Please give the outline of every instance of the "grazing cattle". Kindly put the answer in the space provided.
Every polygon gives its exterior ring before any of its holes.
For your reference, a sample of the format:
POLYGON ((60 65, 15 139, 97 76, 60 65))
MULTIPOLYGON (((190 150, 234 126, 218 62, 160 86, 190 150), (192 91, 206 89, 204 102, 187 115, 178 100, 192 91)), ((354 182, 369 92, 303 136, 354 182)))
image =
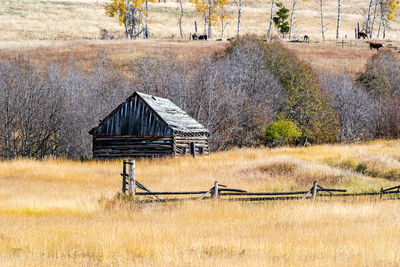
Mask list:
POLYGON ((235 37, 231 37, 226 40, 230 42, 231 42, 235 41, 235 37))
POLYGON ((203 40, 207 41, 207 35, 199 35, 198 38, 198 40, 203 40))
POLYGON ((309 39, 308 35, 304 35, 304 41, 310 42, 309 41, 309 39))
POLYGON ((359 40, 362 36, 363 39, 368 38, 368 35, 364 32, 358 32, 358 38, 359 40))
POLYGON ((192 40, 198 40, 198 37, 197 33, 194 33, 192 36, 192 40))
POLYGON ((375 49, 379 50, 379 48, 384 47, 384 44, 380 43, 369 42, 371 43, 369 43, 370 45, 370 49, 373 50, 371 49, 375 49))

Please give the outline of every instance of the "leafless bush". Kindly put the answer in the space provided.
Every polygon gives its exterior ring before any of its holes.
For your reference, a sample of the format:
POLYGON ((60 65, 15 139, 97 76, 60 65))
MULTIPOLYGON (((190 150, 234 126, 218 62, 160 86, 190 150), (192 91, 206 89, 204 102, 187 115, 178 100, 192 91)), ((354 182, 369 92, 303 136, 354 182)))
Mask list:
POLYGON ((340 125, 340 134, 339 138, 340 142, 352 142, 372 138, 375 132, 376 110, 377 106, 375 101, 365 92, 363 88, 353 83, 344 73, 343 75, 327 77, 321 77, 321 83, 329 95, 328 97, 332 106, 336 111, 340 125))
POLYGON ((274 118, 282 102, 283 91, 271 73, 266 69, 263 60, 265 51, 255 42, 253 45, 244 48, 238 47, 230 54, 219 58, 207 58, 194 63, 178 60, 172 55, 160 57, 148 57, 142 58, 136 62, 135 71, 138 79, 137 88, 146 92, 166 97, 172 100, 207 127, 211 133, 210 141, 212 150, 222 149, 231 146, 246 146, 260 144, 260 127, 274 118))
POLYGON ((359 84, 363 86, 365 90, 376 103, 375 118, 375 132, 374 137, 379 138, 398 138, 400 135, 399 131, 400 127, 400 108, 399 104, 400 92, 400 61, 397 54, 389 50, 385 50, 371 57, 366 66, 365 71, 359 74, 358 80, 359 84))
POLYGON ((0 152, 3 158, 12 158, 18 156, 41 158, 47 155, 54 154, 59 151, 59 143, 63 117, 61 114, 65 108, 63 101, 63 85, 59 74, 59 70, 50 64, 49 71, 45 74, 40 72, 34 68, 23 58, 20 57, 10 64, 4 61, 0 63, 0 121, 6 122, 1 124, 0 129, 0 135, 3 140, 0 144, 0 152))

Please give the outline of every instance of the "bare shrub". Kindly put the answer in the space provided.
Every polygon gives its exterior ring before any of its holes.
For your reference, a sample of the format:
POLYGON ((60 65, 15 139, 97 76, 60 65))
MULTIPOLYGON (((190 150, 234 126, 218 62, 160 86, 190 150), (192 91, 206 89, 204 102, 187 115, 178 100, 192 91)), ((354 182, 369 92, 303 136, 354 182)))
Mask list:
POLYGON ((339 138, 340 142, 352 142, 364 140, 373 137, 375 131, 376 109, 376 103, 363 89, 363 88, 353 83, 347 76, 343 74, 344 75, 325 77, 321 77, 321 83, 328 94, 327 98, 329 99, 331 105, 336 112, 339 122, 339 138))

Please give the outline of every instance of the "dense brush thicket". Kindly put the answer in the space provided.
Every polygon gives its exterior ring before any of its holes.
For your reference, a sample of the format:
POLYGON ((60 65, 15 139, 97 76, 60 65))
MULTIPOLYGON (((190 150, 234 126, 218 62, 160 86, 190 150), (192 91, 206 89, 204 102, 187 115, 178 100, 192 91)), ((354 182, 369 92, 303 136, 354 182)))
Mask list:
POLYGON ((179 60, 172 55, 161 55, 141 57, 132 62, 128 72, 122 71, 102 54, 99 58, 92 71, 88 73, 75 66, 74 59, 70 61, 67 71, 51 61, 45 68, 33 66, 27 58, 19 57, 12 61, 0 61, 0 121, 5 122, 0 124, 0 158, 9 159, 21 156, 39 158, 52 155, 74 158, 91 156, 91 138, 87 131, 136 90, 170 99, 211 131, 210 144, 213 151, 235 146, 279 145, 286 142, 293 144, 360 141, 375 138, 398 138, 400 133, 400 61, 389 51, 381 52, 370 59, 364 72, 354 82, 345 75, 331 76, 324 74, 318 77, 308 64, 304 63, 277 41, 266 43, 254 37, 245 37, 231 44, 223 53, 196 62, 179 60), (282 125, 282 121, 294 128, 296 134, 287 136, 290 131, 267 126, 282 125))

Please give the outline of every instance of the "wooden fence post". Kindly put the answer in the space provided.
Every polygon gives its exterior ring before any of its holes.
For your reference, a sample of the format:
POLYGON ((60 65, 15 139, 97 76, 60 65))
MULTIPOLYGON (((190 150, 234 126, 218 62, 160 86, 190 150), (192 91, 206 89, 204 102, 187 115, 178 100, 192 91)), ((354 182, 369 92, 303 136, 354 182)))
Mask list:
POLYGON ((124 195, 126 192, 126 175, 127 177, 126 172, 126 162, 124 159, 123 164, 123 169, 122 178, 123 176, 122 181, 122 191, 124 195))
POLYGON ((384 198, 383 197, 383 190, 384 192, 383 188, 383 186, 380 190, 380 199, 384 198))
POLYGON ((317 193, 317 181, 315 181, 313 182, 312 195, 312 200, 315 201, 317 193))
POLYGON ((133 195, 133 197, 135 197, 136 189, 135 183, 136 185, 135 176, 135 162, 134 160, 130 160, 128 161, 129 169, 129 195, 133 195))
POLYGON ((195 142, 190 142, 190 153, 194 158, 196 157, 196 153, 195 142))
POLYGON ((214 186, 214 199, 218 199, 219 195, 218 197, 218 181, 215 181, 214 186))
POLYGON ((135 166, 135 160, 130 161, 132 162, 132 166, 133 172, 132 170, 133 182, 133 195, 135 198, 136 192, 136 184, 135 169, 136 169, 135 166))

